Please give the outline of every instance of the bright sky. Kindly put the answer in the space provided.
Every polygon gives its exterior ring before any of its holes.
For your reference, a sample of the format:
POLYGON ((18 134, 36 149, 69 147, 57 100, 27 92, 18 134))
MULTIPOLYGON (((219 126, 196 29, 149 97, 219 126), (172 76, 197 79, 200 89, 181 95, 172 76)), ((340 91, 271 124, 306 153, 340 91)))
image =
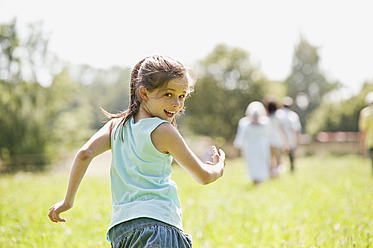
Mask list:
POLYGON ((260 64, 261 70, 269 79, 284 80, 290 72, 293 52, 301 34, 314 46, 319 47, 320 67, 330 79, 341 81, 352 92, 357 93, 365 80, 373 81, 373 16, 371 12, 373 5, 370 0, 251 0, 138 0, 108 0, 104 1, 92 0, 69 0, 61 1, 39 0, 2 0, 0 10, 0 22, 7 22, 17 17, 19 29, 27 24, 42 20, 45 32, 50 34, 50 50, 56 53, 60 59, 77 64, 83 63, 105 68, 115 65, 132 67, 136 62, 146 56, 157 54, 161 54, 170 56, 192 66, 197 60, 202 59, 213 50, 216 45, 221 43, 244 49, 250 54, 252 62, 260 64))

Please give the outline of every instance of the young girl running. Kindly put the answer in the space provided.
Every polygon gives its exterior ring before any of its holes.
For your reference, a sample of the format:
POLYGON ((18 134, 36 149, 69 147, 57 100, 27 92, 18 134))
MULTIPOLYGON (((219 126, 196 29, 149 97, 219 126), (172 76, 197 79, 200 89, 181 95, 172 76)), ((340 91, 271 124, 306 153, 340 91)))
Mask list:
POLYGON ((66 195, 64 200, 53 205, 49 210, 49 219, 54 222, 66 222, 59 214, 72 208, 77 190, 91 160, 98 155, 110 149, 112 153, 112 159, 110 173, 113 214, 108 228, 107 237, 113 247, 191 247, 192 243, 189 235, 183 232, 180 201, 177 194, 177 185, 170 179, 171 169, 171 164, 173 157, 199 184, 207 184, 213 182, 223 175, 225 164, 225 154, 223 150, 213 147, 212 162, 203 163, 189 148, 176 128, 175 116, 183 110, 185 100, 191 92, 193 83, 189 74, 181 63, 168 57, 158 56, 152 56, 144 59, 137 63, 131 72, 130 91, 130 103, 128 109, 120 114, 112 114, 106 113, 111 119, 78 151, 74 159, 71 171, 66 195))

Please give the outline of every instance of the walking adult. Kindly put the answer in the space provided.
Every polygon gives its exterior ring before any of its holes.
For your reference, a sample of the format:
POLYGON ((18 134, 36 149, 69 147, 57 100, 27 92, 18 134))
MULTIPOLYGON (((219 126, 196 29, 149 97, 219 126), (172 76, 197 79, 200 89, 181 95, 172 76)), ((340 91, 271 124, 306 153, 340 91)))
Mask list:
POLYGON ((244 159, 246 166, 247 175, 254 183, 256 185, 269 178, 269 162, 270 152, 268 136, 268 117, 267 119, 265 108, 262 103, 255 101, 249 104, 246 110, 246 116, 240 119, 238 126, 237 133, 233 145, 241 150, 241 155, 244 159))
POLYGON ((301 128, 300 120, 298 114, 291 109, 293 105, 293 99, 287 95, 283 100, 283 107, 279 109, 277 115, 280 119, 284 129, 286 140, 288 144, 289 148, 288 153, 290 164, 290 169, 293 174, 295 167, 294 163, 295 157, 295 152, 299 144, 301 128))
POLYGON ((281 168, 282 154, 283 151, 287 153, 289 152, 289 147, 288 142, 286 138, 284 129, 283 124, 278 116, 278 105, 276 99, 271 99, 266 102, 267 111, 269 120, 270 131, 269 129, 269 142, 271 155, 270 158, 270 176, 275 177, 279 176, 279 175, 282 170, 281 168))

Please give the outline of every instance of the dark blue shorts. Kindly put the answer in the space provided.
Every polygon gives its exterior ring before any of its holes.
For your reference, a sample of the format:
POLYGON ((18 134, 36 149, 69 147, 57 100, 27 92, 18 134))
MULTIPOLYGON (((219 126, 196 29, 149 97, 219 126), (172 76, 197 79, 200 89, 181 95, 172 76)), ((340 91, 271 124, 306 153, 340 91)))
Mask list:
POLYGON ((139 248, 143 247, 152 248, 192 248, 192 242, 191 235, 186 234, 182 231, 175 227, 153 219, 147 218, 140 218, 124 222, 115 226, 109 230, 109 237, 111 241, 111 246, 114 248, 130 248, 134 247, 139 248))

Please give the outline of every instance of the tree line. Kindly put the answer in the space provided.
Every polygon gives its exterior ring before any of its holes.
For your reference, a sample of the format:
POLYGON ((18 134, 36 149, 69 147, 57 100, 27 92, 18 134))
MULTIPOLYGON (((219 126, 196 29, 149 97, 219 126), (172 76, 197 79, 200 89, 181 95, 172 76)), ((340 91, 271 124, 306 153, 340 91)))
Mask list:
MULTIPOLYGON (((109 112, 119 112, 127 108, 131 67, 114 67, 106 69, 99 69, 86 65, 72 65, 64 62, 48 51, 48 38, 43 32, 42 23, 30 24, 25 38, 21 39, 17 30, 16 19, 8 23, 0 24, 0 171, 7 171, 38 169, 43 170, 46 165, 54 163, 65 153, 83 144, 107 119, 102 113, 100 107, 109 112)), ((320 131, 357 131, 357 118, 359 110, 365 106, 364 98, 367 92, 373 89, 372 83, 366 82, 358 95, 347 100, 336 102, 330 101, 330 95, 343 86, 338 82, 330 82, 320 67, 317 48, 302 37, 294 50, 291 71, 285 81, 271 81, 261 72, 260 67, 251 62, 249 53, 242 49, 222 44, 217 45, 204 59, 197 61, 193 68, 198 76, 195 91, 186 102, 186 114, 178 120, 180 131, 202 136, 209 136, 223 144, 232 142, 236 131, 238 120, 244 116, 246 106, 253 100, 262 101, 265 96, 271 94, 280 99, 288 94, 295 99, 294 109, 300 116, 304 132, 314 135, 320 131)))

